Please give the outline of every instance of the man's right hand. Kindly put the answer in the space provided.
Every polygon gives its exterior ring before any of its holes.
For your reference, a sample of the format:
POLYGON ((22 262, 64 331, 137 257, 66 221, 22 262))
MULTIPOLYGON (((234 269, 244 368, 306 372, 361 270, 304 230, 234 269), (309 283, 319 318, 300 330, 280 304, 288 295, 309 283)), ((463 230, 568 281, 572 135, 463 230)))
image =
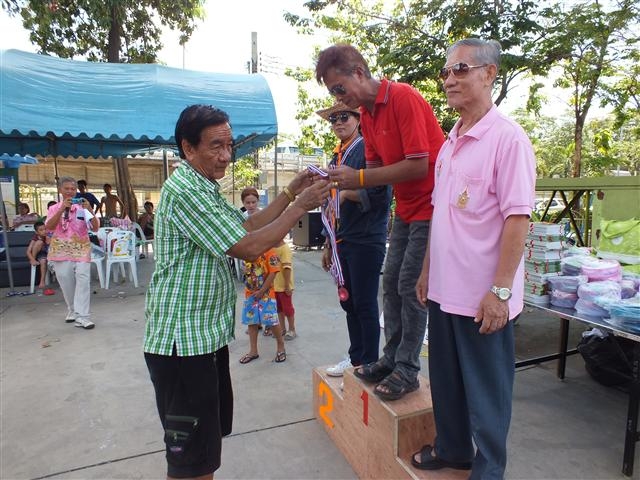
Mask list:
POLYGON ((428 291, 428 282, 429 272, 423 268, 419 277, 417 281, 415 289, 418 302, 423 306, 426 306, 428 291))
POLYGON ((298 196, 294 202, 293 205, 308 211, 312 210, 320 206, 329 195, 330 193, 330 182, 327 180, 318 180, 303 190, 298 196))

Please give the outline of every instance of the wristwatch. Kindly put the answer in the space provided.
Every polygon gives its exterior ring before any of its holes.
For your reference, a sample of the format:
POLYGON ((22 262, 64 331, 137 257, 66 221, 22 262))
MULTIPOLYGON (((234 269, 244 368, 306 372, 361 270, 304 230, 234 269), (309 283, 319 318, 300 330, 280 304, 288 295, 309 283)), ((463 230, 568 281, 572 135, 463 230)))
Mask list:
POLYGON ((490 291, 497 296, 500 301, 506 301, 510 299, 512 295, 511 289, 506 287, 498 287, 494 285, 494 286, 491 287, 490 291))

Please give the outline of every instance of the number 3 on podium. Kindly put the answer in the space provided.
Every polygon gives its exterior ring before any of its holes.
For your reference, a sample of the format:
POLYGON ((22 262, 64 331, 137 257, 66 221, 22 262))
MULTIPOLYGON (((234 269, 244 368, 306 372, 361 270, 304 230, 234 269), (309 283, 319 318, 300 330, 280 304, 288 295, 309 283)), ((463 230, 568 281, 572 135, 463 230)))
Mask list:
POLYGON ((318 382, 318 396, 322 399, 324 396, 324 403, 322 400, 319 402, 318 413, 319 417, 324 421, 328 428, 333 428, 334 425, 328 414, 333 411, 333 396, 331 391, 327 384, 323 382, 318 382))

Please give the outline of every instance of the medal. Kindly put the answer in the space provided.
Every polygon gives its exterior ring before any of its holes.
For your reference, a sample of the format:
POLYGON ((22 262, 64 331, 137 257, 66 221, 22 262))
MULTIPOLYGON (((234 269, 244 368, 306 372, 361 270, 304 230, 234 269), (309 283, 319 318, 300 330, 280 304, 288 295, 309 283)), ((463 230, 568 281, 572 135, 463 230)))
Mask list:
POLYGON ((462 209, 466 208, 469 198, 470 198, 467 189, 467 187, 465 187, 464 191, 459 194, 457 202, 457 206, 462 209))

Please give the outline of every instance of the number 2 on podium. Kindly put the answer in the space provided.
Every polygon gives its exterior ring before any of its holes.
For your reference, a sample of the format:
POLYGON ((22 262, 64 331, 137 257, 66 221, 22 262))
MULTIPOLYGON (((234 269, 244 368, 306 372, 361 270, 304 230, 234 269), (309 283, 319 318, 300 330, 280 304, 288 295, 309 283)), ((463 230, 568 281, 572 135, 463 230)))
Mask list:
POLYGON ((334 425, 328 414, 333 410, 333 398, 332 393, 327 384, 323 382, 319 382, 318 387, 318 397, 324 397, 324 403, 320 403, 318 410, 319 417, 324 421, 328 428, 333 428, 334 425))

